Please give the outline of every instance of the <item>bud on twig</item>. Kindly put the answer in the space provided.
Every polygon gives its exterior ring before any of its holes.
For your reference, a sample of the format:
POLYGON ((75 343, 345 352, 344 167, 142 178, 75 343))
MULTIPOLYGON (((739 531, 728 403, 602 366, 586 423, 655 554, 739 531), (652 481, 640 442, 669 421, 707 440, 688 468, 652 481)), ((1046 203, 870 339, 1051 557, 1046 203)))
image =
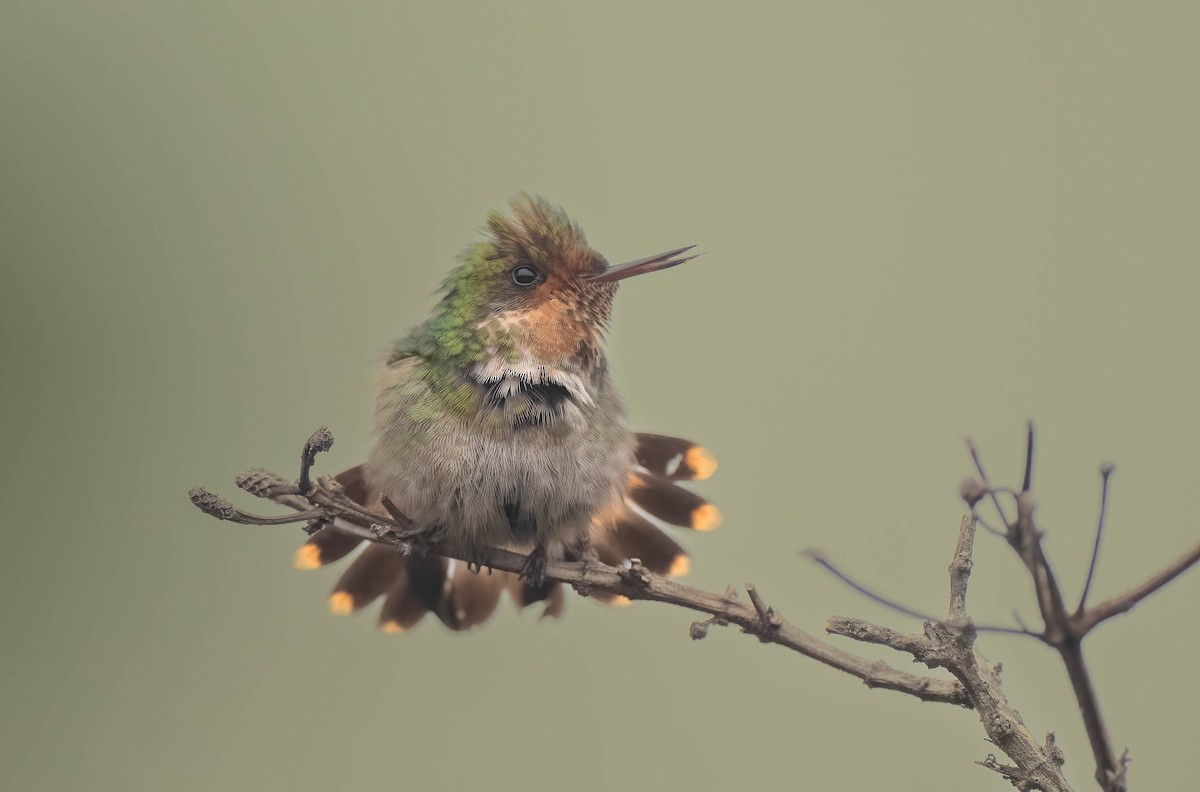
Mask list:
POLYGON ((967 478, 962 482, 959 492, 961 498, 972 508, 988 494, 989 488, 985 483, 976 478, 967 478))
POLYGON ((196 486, 189 490, 189 498, 194 505, 207 514, 221 520, 230 520, 239 512, 229 500, 205 488, 196 486))

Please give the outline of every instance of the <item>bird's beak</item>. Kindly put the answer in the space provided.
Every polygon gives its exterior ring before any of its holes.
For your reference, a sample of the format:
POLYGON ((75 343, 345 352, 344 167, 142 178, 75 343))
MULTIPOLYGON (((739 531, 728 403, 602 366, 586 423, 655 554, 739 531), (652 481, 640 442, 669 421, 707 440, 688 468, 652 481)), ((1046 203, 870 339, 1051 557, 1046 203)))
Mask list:
POLYGON ((637 275, 673 267, 695 258, 701 254, 682 255, 693 249, 695 245, 685 247, 648 257, 608 267, 602 272, 589 278, 593 282, 613 282, 637 275))

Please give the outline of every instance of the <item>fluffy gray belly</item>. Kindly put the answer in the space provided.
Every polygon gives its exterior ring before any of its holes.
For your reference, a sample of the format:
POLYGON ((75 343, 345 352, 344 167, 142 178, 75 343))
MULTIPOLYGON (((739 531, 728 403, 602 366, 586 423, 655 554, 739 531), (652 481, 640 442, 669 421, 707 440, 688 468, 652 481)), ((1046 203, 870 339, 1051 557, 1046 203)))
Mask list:
POLYGON ((593 517, 622 503, 633 462, 633 438, 623 427, 583 424, 566 433, 543 427, 526 427, 494 433, 470 431, 470 427, 442 427, 437 433, 425 433, 424 442, 413 443, 402 430, 381 434, 367 464, 367 478, 375 491, 387 495, 417 524, 432 530, 434 539, 456 549, 467 551, 487 546, 531 547, 569 544, 584 536, 593 517))

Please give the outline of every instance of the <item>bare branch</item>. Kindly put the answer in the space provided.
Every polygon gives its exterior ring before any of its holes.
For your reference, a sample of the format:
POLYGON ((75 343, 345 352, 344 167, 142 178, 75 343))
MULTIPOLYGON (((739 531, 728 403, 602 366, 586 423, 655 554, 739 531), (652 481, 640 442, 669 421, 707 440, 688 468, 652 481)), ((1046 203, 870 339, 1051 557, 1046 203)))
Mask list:
POLYGON ((949 567, 950 582, 950 622, 924 624, 924 635, 902 633, 861 620, 836 617, 827 622, 827 631, 863 641, 885 645, 909 654, 931 668, 945 668, 962 683, 990 740, 1016 763, 1012 766, 999 765, 993 756, 983 765, 1004 774, 1018 789, 1051 792, 1066 792, 1072 789, 1062 773, 1063 757, 1050 740, 1043 746, 1034 738, 1015 709, 1009 704, 1001 688, 997 671, 987 666, 974 648, 975 631, 965 614, 966 590, 971 568, 975 526, 974 519, 968 516, 962 521, 954 556, 949 567))
POLYGON ((752 604, 759 617, 761 626, 764 631, 773 631, 779 628, 782 624, 782 618, 771 608, 765 605, 754 584, 746 584, 746 589, 752 604))
MULTIPOLYGON (((1022 491, 1017 496, 1018 520, 1010 525, 1009 543, 1021 558, 1031 576, 1044 625, 1043 640, 1057 650, 1065 668, 1078 704, 1096 766, 1095 777, 1105 792, 1125 792, 1124 766, 1118 760, 1112 748, 1097 696, 1082 650, 1082 620, 1068 615, 1060 588, 1041 544, 1041 534, 1034 521, 1035 502, 1030 491, 1022 491)), ((971 447, 977 468, 981 470, 977 451, 971 447)), ((1033 440, 1031 436, 1027 442, 1031 448, 1033 440)))
POLYGON ((948 568, 950 583, 950 599, 948 613, 948 621, 952 623, 962 623, 967 620, 966 609, 967 588, 973 565, 972 553, 975 534, 975 520, 969 516, 964 516, 961 521, 959 535, 954 556, 948 568))
POLYGON ((822 554, 818 551, 810 549, 801 553, 810 559, 855 591, 867 598, 892 610, 923 621, 938 621, 936 617, 909 608, 871 590, 857 582, 839 569, 822 554))
POLYGON ((1035 502, 1031 493, 1023 492, 1017 498, 1018 517, 1013 526, 1014 532, 1010 537, 1010 542, 1025 564, 1032 577, 1039 608, 1050 640, 1056 642, 1061 638, 1061 632, 1066 620, 1066 611, 1056 579, 1042 550, 1040 542, 1040 532, 1036 529, 1033 519, 1035 502))
POLYGON ((1094 606, 1077 617, 1077 631, 1084 635, 1101 623, 1113 617, 1127 612, 1144 599, 1159 590, 1200 561, 1200 544, 1185 553, 1165 569, 1153 576, 1149 580, 1125 593, 1094 606))
POLYGON ((970 454, 980 478, 987 488, 991 500, 1001 519, 1002 523, 1006 526, 1010 525, 1009 521, 996 493, 992 488, 988 477, 983 467, 981 459, 977 448, 972 439, 968 438, 967 443, 970 454))
POLYGON ((1114 469, 1114 465, 1106 464, 1101 466, 1102 486, 1099 513, 1092 552, 1085 582, 1075 613, 1076 617, 1084 611, 1096 568, 1104 529, 1110 477, 1114 469))
MULTIPOLYGON (((705 638, 711 626, 736 625, 762 642, 778 644, 863 680, 869 686, 899 691, 923 700, 955 704, 976 710, 989 739, 1016 764, 1007 765, 990 756, 980 764, 1004 775, 1020 790, 1070 791, 1061 771, 1063 756, 1050 734, 1042 745, 1035 740, 1000 688, 999 667, 989 667, 973 644, 982 629, 1034 636, 1054 647, 1062 659, 1078 703, 1096 762, 1096 778, 1104 792, 1125 792, 1128 753, 1115 757, 1082 651, 1082 638, 1104 621, 1129 610, 1200 561, 1200 544, 1138 587, 1091 608, 1086 607, 1104 529, 1111 466, 1102 467, 1101 506, 1088 574, 1077 609, 1069 615, 1034 519, 1035 503, 1031 492, 1034 446, 1033 424, 1027 427, 1025 464, 1021 492, 995 487, 988 481, 977 447, 967 441, 980 480, 968 479, 960 491, 973 513, 962 520, 954 556, 949 566, 950 596, 947 619, 942 621, 899 604, 854 581, 817 552, 807 553, 813 560, 859 593, 886 607, 924 621, 923 634, 905 633, 860 620, 834 616, 826 623, 826 632, 903 651, 930 668, 945 668, 956 680, 952 682, 900 671, 883 662, 872 662, 798 629, 766 605, 754 585, 746 585, 750 604, 741 603, 734 588, 719 596, 652 574, 638 561, 623 569, 596 562, 548 562, 546 579, 570 585, 583 594, 605 593, 629 598, 674 604, 709 616, 689 626, 692 639, 705 638), (1018 621, 1020 628, 974 626, 967 613, 967 595, 976 525, 975 505, 989 496, 1005 526, 1005 533, 979 522, 985 529, 1004 536, 1030 572, 1045 627, 1035 634, 1018 621), (1010 523, 997 494, 1003 492, 1016 498, 1017 517, 1010 523)), ((251 471, 236 478, 239 488, 295 509, 298 514, 268 517, 247 513, 211 491, 195 487, 189 494, 195 505, 215 518, 248 524, 272 525, 306 521, 308 531, 324 526, 370 541, 391 544, 403 552, 431 552, 518 575, 528 560, 521 554, 495 547, 469 559, 436 546, 388 498, 372 509, 350 499, 333 477, 310 478, 314 457, 333 443, 332 435, 322 428, 309 439, 302 452, 300 481, 294 484, 266 471, 251 471)))
POLYGON ((334 440, 333 435, 327 427, 320 427, 306 442, 302 450, 300 474, 297 490, 302 494, 308 493, 311 488, 310 471, 317 454, 328 451, 332 447, 334 440))
MULTIPOLYGON (((632 600, 643 600, 667 603, 708 614, 715 619, 714 624, 733 624, 764 642, 780 645, 863 680, 867 685, 906 693, 924 701, 966 705, 966 698, 961 685, 897 670, 885 664, 868 660, 841 649, 798 628, 764 605, 766 620, 757 607, 745 605, 728 596, 702 591, 650 573, 641 566, 638 572, 611 567, 594 561, 587 565, 574 562, 550 561, 547 566, 546 579, 571 585, 582 593, 603 592, 624 596, 632 600)), ((526 556, 494 547, 477 560, 482 566, 519 574, 524 566, 526 556)), ((696 630, 690 630, 693 638, 699 637, 696 630)))
POLYGON ((1007 534, 992 526, 977 513, 973 513, 978 525, 983 527, 987 531, 993 535, 1002 538, 1007 538, 1007 534))
POLYGON ((928 644, 924 636, 899 631, 861 619, 838 616, 832 616, 826 622, 826 631, 831 634, 847 637, 860 642, 884 646, 912 655, 919 660, 928 653, 928 644))
POLYGON ((320 517, 324 512, 319 506, 292 514, 271 517, 261 516, 246 512, 236 507, 224 497, 202 487, 193 487, 189 492, 189 497, 192 503, 203 512, 220 520, 225 520, 241 524, 256 525, 278 525, 303 522, 320 517))
POLYGON ((1032 422, 1028 422, 1026 436, 1026 450, 1023 480, 1021 491, 1026 492, 1031 490, 1033 466, 1034 454, 1034 428, 1032 422))
MULTIPOLYGON (((949 623, 942 625, 926 626, 926 635, 936 647, 939 643, 953 660, 949 664, 943 663, 968 691, 990 740, 1018 764, 1010 777, 1019 789, 1052 791, 1070 789, 1060 769, 1065 762, 1062 751, 1055 749, 1052 735, 1048 736, 1044 746, 1036 743, 1017 711, 1010 706, 1001 688, 997 669, 987 667, 974 648, 974 635, 965 611, 969 579, 973 567, 974 519, 963 517, 954 555, 948 568, 950 584, 949 623), (948 633, 957 628, 957 634, 948 633)), ((1029 426, 1028 449, 1033 447, 1032 424, 1029 426)), ((1029 462, 1026 473, 1027 479, 1032 466, 1029 462)))
MULTIPOLYGON (((1038 787, 1030 786, 1031 780, 1017 767, 1001 764, 993 754, 989 754, 984 761, 975 762, 979 765, 998 773, 1020 790, 1036 789, 1038 787)), ((1062 751, 1057 747, 1054 732, 1047 734, 1043 750, 1052 761, 1061 766, 1065 761, 1062 751)))
MULTIPOLYGON (((703 638, 710 624, 733 624, 762 641, 777 644, 863 680, 868 687, 895 690, 925 701, 968 706, 967 696, 959 683, 901 671, 881 662, 868 660, 835 646, 792 625, 762 601, 753 586, 747 586, 753 605, 741 604, 732 590, 723 595, 702 591, 653 574, 638 563, 625 570, 594 561, 587 563, 552 561, 547 564, 546 579, 567 584, 584 594, 603 592, 638 600, 664 602, 707 614, 711 619, 691 625, 692 638, 703 638)), ((421 549, 498 570, 519 574, 525 566, 526 556, 496 547, 467 560, 463 554, 421 546, 422 536, 393 504, 384 504, 391 516, 373 512, 345 497, 336 481, 329 476, 314 480, 306 496, 297 496, 295 487, 278 485, 282 478, 258 471, 256 480, 267 482, 256 490, 274 501, 304 513, 283 519, 309 519, 315 512, 335 529, 369 541, 393 544, 402 549, 421 549)), ((225 519, 233 519, 232 504, 208 490, 194 488, 193 502, 207 513, 225 519)), ((236 511, 254 524, 272 524, 280 518, 259 517, 236 511)))

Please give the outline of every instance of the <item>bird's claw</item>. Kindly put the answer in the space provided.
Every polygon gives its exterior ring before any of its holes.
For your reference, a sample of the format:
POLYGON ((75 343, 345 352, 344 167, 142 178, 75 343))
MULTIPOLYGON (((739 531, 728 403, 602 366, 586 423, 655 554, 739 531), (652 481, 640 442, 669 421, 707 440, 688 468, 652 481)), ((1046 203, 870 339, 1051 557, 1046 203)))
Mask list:
POLYGON ((520 578, 528 587, 540 589, 544 585, 547 566, 547 554, 543 547, 537 545, 529 554, 520 573, 520 578))

